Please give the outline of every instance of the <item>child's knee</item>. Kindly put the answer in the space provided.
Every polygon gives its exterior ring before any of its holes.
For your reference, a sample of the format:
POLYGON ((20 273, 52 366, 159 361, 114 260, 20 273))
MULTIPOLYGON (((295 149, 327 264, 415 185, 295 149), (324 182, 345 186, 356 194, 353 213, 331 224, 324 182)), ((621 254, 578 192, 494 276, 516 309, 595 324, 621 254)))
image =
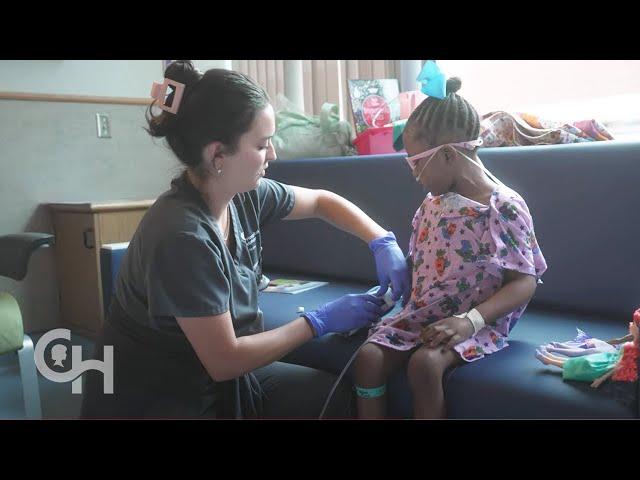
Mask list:
POLYGON ((411 383, 440 378, 443 374, 447 364, 447 360, 440 348, 433 349, 422 347, 415 352, 410 358, 407 369, 407 374, 411 383))
POLYGON ((368 343, 360 349, 355 361, 355 373, 357 381, 370 381, 379 380, 383 381, 382 377, 384 368, 385 357, 382 348, 375 344, 371 343, 368 343))

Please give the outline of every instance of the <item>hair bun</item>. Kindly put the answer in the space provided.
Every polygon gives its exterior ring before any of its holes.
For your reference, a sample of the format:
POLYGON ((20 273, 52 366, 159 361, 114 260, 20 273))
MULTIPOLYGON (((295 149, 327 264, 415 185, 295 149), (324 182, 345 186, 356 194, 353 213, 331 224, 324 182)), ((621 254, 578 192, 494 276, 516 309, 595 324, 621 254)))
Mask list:
POLYGON ((165 77, 188 86, 193 84, 199 81, 202 75, 194 66, 192 61, 188 60, 177 60, 169 64, 165 71, 165 77))
POLYGON ((457 77, 452 77, 447 80, 446 85, 446 94, 448 95, 451 93, 456 93, 461 87, 461 83, 462 85, 461 79, 457 77))

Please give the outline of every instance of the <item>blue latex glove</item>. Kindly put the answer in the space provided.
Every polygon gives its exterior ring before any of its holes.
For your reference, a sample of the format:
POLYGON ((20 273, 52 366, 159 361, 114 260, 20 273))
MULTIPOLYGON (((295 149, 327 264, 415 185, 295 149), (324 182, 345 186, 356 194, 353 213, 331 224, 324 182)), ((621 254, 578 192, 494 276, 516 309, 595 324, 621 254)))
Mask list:
POLYGON ((322 306, 316 310, 305 312, 302 316, 306 317, 312 325, 316 335, 318 337, 331 332, 347 332, 370 324, 378 320, 384 313, 383 307, 385 304, 384 298, 378 297, 368 294, 350 294, 339 298, 322 306))
POLYGON ((387 232, 385 236, 373 240, 368 244, 375 257, 377 275, 381 289, 376 293, 376 296, 384 296, 391 283, 392 293, 392 300, 397 301, 403 296, 402 306, 405 306, 410 298, 411 292, 411 277, 409 268, 405 257, 397 243, 395 235, 391 232, 387 232))

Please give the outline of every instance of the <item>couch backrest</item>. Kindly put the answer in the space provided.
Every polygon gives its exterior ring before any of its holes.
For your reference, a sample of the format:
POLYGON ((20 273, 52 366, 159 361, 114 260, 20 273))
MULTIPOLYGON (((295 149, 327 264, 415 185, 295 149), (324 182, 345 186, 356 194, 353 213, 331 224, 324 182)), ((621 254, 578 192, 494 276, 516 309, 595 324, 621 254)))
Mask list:
MULTIPOLYGON (((640 213, 640 142, 607 141, 581 144, 480 149, 479 155, 485 164, 497 177, 520 193, 527 202, 532 214, 539 243, 549 267, 533 301, 539 305, 576 311, 628 316, 640 303, 640 213)), ((385 228, 394 231, 403 250, 407 251, 412 216, 426 194, 410 175, 402 154, 274 161, 269 170, 269 177, 289 184, 330 190, 349 199, 385 228)), ((280 222, 265 228, 263 234, 263 261, 266 269, 365 281, 371 283, 377 282, 373 259, 365 243, 318 220, 305 220, 297 222, 280 222)))

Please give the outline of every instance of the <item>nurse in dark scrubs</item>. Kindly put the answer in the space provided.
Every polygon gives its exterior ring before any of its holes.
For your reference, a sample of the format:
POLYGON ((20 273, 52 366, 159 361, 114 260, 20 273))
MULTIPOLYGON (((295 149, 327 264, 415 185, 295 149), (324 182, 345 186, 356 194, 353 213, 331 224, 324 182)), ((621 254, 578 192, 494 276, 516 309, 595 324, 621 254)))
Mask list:
MULTIPOLYGON (((165 100, 171 111, 147 112, 148 132, 155 137, 164 137, 185 169, 147 211, 131 241, 120 268, 109 313, 96 344, 95 359, 101 359, 104 345, 114 345, 114 394, 103 394, 102 372, 86 371, 82 418, 317 418, 336 378, 331 373, 277 361, 310 339, 332 332, 342 332, 368 325, 379 318, 384 303, 380 295, 392 287, 394 299, 409 299, 410 279, 406 261, 393 236, 350 202, 331 192, 287 185, 265 178, 266 169, 277 158, 271 139, 275 132, 275 115, 265 90, 243 74, 216 68, 202 74, 188 61, 177 61, 168 66, 164 76, 185 86, 180 99, 173 91, 165 100), (258 306, 258 286, 261 276, 261 228, 272 221, 320 218, 366 242, 374 254, 381 288, 377 296, 364 294, 343 296, 274 330, 264 331, 262 313, 258 306)), ((337 389, 325 416, 332 418, 352 417, 352 394, 346 382, 337 389)))

